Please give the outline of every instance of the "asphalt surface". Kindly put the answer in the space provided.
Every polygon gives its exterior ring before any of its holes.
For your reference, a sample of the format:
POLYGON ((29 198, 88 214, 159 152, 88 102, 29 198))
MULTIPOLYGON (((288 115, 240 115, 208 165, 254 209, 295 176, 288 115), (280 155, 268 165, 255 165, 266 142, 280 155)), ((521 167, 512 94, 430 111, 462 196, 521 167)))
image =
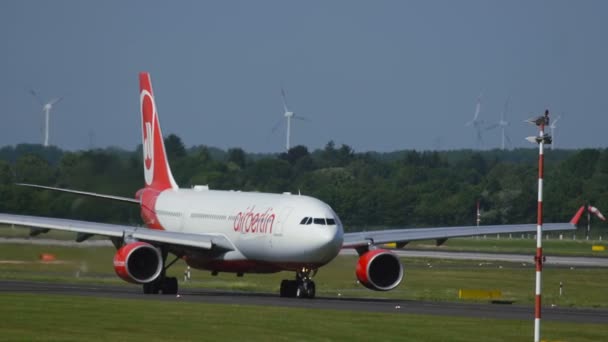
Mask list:
MULTIPOLYGON (((472 304, 385 299, 335 298, 328 298, 320 297, 313 299, 280 298, 277 294, 241 292, 232 292, 213 290, 187 289, 180 290, 180 295, 143 295, 139 286, 98 285, 84 284, 50 283, 26 281, 16 281, 0 280, 0 293, 23 293, 86 296, 107 298, 206 303, 271 306, 280 307, 307 308, 402 314, 416 314, 506 319, 516 319, 529 320, 533 319, 534 307, 509 304, 472 304)), ((608 324, 608 309, 580 309, 553 307, 543 307, 543 320, 589 323, 608 324)))
MULTIPOLYGON (((195 289, 181 289, 179 297, 171 295, 142 295, 140 286, 132 286, 50 283, 26 281, 16 281, 0 280, 0 293, 31 293, 102 297, 109 298, 210 303, 325 309, 402 314, 417 314, 487 318, 532 320, 534 312, 534 307, 510 304, 480 304, 384 299, 368 299, 339 297, 308 299, 280 298, 277 294, 242 292, 230 292, 217 290, 195 289)), ((500 261, 533 263, 532 255, 431 251, 399 250, 395 252, 402 257, 412 257, 472 260, 500 261)), ((608 324, 608 309, 577 309, 546 306, 543 310, 543 320, 608 324)), ((547 256, 546 264, 565 266, 608 267, 608 258, 574 257, 565 257, 547 256)), ((90 241, 92 245, 107 245, 108 241, 90 241)), ((353 250, 344 250, 340 253, 346 255, 357 253, 353 250)), ((73 241, 60 241, 64 244, 74 244, 73 241)), ((33 243, 28 238, 24 243, 33 243)))

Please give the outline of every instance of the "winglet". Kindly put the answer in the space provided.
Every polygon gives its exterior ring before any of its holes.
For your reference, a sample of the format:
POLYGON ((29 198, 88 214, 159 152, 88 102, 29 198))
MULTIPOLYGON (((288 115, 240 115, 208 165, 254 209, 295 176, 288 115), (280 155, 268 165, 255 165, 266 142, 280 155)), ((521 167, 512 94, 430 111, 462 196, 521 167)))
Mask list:
POLYGON ((571 224, 575 226, 579 224, 578 223, 584 212, 585 208, 585 206, 581 206, 577 212, 570 221, 571 224))

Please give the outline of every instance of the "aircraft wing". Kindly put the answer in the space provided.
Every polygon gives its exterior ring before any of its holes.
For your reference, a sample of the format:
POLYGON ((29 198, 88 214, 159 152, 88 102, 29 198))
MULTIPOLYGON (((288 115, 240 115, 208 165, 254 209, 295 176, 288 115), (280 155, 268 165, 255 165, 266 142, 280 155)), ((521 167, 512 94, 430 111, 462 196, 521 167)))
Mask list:
POLYGON ((215 249, 230 250, 234 249, 231 242, 225 237, 221 235, 211 234, 192 234, 149 229, 144 227, 140 227, 100 223, 85 221, 44 217, 22 215, 4 214, 0 214, 0 223, 28 227, 35 229, 41 232, 51 229, 73 232, 88 235, 98 235, 117 238, 130 237, 137 240, 155 243, 187 247, 192 247, 207 250, 215 249))
MULTIPOLYGON (((536 232, 537 224, 515 224, 513 225, 497 225, 475 226, 448 227, 426 228, 398 229, 345 233, 344 236, 343 248, 354 248, 366 246, 370 244, 374 244, 395 243, 405 245, 407 242, 419 240, 429 240, 436 239, 438 242, 447 240, 448 238, 472 236, 488 234, 536 232)), ((575 225, 571 223, 550 223, 548 224, 543 224, 543 231, 563 231, 576 229, 575 225)))
POLYGON ((131 203, 140 204, 140 201, 136 199, 112 195, 101 194, 97 193, 83 191, 67 189, 54 187, 40 185, 24 183, 17 183, 17 185, 29 187, 49 190, 69 193, 93 197, 102 198, 119 201, 131 203))

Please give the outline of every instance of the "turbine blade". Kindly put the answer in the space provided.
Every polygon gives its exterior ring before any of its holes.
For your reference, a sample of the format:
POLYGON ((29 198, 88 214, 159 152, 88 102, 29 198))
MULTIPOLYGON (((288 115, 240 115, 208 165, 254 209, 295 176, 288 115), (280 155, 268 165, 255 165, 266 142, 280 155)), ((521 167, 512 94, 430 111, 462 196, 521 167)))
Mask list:
POLYGON ((40 97, 34 89, 29 89, 29 92, 36 100, 41 106, 44 106, 44 104, 40 97))
POLYGON ((281 88, 282 101, 285 113, 289 112, 286 100, 286 95, 284 89, 285 88, 281 88))
POLYGON ((505 121, 506 113, 507 115, 509 105, 510 97, 510 95, 506 100, 503 112, 501 114, 501 121, 505 121))
POLYGON ((275 133, 278 128, 279 128, 282 123, 283 119, 282 119, 278 121, 273 127, 271 131, 273 133, 275 133))
POLYGON ((555 120, 554 119, 551 125, 551 126, 555 127, 557 126, 553 126, 560 120, 561 116, 560 114, 555 120))
POLYGON ((311 122, 311 120, 309 118, 295 115, 291 118, 298 120, 306 122, 311 122))
POLYGON ((57 97, 59 98, 52 99, 52 100, 47 103, 52 106, 62 101, 63 97, 57 97))
POLYGON ((474 116, 473 120, 471 121, 476 121, 479 115, 481 106, 481 95, 480 95, 477 100, 474 116))
POLYGON ((486 127, 485 129, 488 130, 492 130, 500 126, 498 123, 493 123, 495 124, 492 124, 486 127))

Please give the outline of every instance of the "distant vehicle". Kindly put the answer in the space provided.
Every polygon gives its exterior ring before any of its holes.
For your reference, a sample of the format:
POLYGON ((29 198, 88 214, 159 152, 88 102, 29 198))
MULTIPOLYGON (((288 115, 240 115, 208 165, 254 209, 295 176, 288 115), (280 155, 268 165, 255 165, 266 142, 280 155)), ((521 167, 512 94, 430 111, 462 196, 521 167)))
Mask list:
MULTIPOLYGON (((282 271, 293 271, 296 278, 281 281, 280 297, 314 298, 316 290, 313 278, 319 268, 333 260, 342 248, 354 248, 360 255, 355 272, 360 283, 369 289, 381 291, 393 290, 404 278, 404 269, 398 257, 390 251, 377 246, 387 243, 395 243, 400 247, 413 240, 437 239, 439 244, 452 237, 499 233, 535 232, 536 225, 518 225, 451 227, 412 229, 398 229, 366 232, 344 233, 342 222, 329 205, 315 198, 300 195, 211 190, 206 186, 195 186, 190 189, 180 189, 174 180, 167 159, 149 73, 140 73, 140 108, 142 117, 143 163, 145 186, 131 198, 29 184, 24 185, 139 204, 143 221, 147 228, 44 217, 4 214, 0 214, 0 223, 33 227, 33 232, 45 232, 51 229, 77 232, 76 241, 83 241, 94 235, 108 236, 117 248, 113 263, 116 274, 125 281, 143 285, 144 294, 176 294, 178 290, 177 277, 166 277, 166 271, 179 257, 193 268, 211 271, 214 275, 221 271, 241 275, 248 273, 272 273, 282 271), (168 254, 174 254, 175 260, 167 262, 168 254)), ((575 229, 570 223, 546 224, 544 230, 566 230, 575 229)))

